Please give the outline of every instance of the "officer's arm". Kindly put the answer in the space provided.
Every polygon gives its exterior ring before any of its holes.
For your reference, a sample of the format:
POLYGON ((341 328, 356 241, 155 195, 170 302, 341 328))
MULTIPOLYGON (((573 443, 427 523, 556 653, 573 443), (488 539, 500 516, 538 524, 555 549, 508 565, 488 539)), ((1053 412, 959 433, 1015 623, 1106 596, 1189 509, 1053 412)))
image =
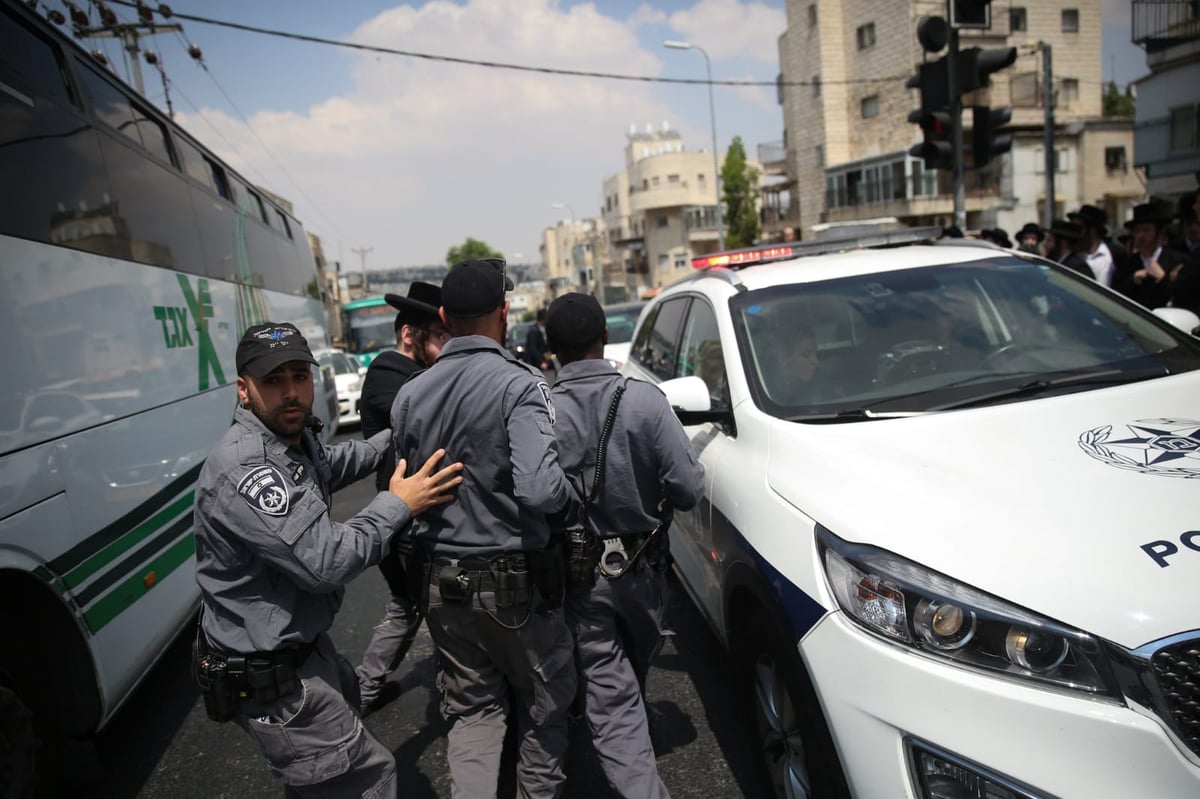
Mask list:
POLYGON ((410 522, 411 515, 405 501, 387 492, 379 493, 360 513, 344 524, 331 522, 326 504, 312 485, 288 486, 289 496, 281 515, 276 515, 281 508, 272 505, 270 513, 263 510, 261 504, 239 492, 236 485, 238 475, 231 475, 224 480, 209 512, 212 523, 226 535, 242 540, 259 556, 306 591, 320 593, 334 591, 380 560, 395 532, 410 522))
POLYGON ((530 509, 546 513, 557 511, 566 504, 571 495, 566 478, 558 462, 556 441, 547 403, 548 388, 543 392, 544 383, 535 382, 530 375, 530 379, 515 380, 509 384, 503 399, 510 450, 514 489, 517 500, 530 509))
POLYGON ((653 403, 657 413, 647 413, 644 417, 653 421, 647 433, 655 442, 655 448, 659 458, 659 477, 667 500, 672 507, 683 510, 693 507, 703 494, 705 467, 700 463, 682 426, 662 394, 655 391, 648 401, 653 403))
POLYGON ((351 440, 325 447, 332 473, 330 489, 336 492, 345 486, 373 473, 390 444, 391 434, 389 430, 383 430, 366 440, 351 440))

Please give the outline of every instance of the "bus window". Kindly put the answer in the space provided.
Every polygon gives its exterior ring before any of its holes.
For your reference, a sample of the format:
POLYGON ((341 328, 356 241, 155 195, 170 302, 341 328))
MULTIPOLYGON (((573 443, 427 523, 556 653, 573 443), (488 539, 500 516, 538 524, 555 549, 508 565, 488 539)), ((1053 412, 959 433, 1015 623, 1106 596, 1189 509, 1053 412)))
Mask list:
POLYGON ((0 12, 0 75, 5 83, 19 92, 38 94, 63 104, 75 104, 69 83, 65 78, 57 51, 52 44, 33 33, 7 14, 0 12))
POLYGON ((187 175, 211 190, 215 190, 212 173, 207 161, 199 149, 186 139, 176 137, 175 142, 176 148, 182 162, 183 169, 187 175))
POLYGON ((84 67, 81 72, 91 100, 95 115, 103 123, 117 130, 130 139, 141 145, 141 139, 134 121, 133 114, 128 98, 114 86, 92 69, 84 67))
POLYGON ((285 232, 289 239, 292 238, 292 232, 286 216, 283 212, 276 209, 276 213, 282 226, 284 232, 285 232))
POLYGON ((173 164, 165 130, 157 120, 133 103, 132 107, 134 124, 140 134, 142 146, 152 155, 169 164, 173 164))
POLYGON ((210 169, 212 178, 212 184, 216 189, 220 196, 232 202, 234 201, 233 194, 225 172, 222 167, 206 157, 205 160, 210 169))

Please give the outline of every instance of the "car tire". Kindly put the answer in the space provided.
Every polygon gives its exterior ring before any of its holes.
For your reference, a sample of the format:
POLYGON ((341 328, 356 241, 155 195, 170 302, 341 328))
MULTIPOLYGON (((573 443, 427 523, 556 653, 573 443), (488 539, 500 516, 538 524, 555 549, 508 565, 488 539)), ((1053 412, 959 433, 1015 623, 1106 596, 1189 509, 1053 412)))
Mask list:
POLYGON ((799 655, 778 631, 764 610, 749 616, 735 644, 737 674, 744 700, 754 710, 747 717, 759 746, 766 784, 777 799, 849 799, 850 795, 828 727, 799 655))

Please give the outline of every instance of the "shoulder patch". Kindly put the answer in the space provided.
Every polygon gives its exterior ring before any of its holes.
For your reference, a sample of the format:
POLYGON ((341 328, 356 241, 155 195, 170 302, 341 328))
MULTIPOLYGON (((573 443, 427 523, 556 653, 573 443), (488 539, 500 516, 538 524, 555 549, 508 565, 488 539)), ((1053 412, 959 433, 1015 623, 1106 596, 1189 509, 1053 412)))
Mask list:
POLYGON ((544 381, 539 381, 537 385, 542 394, 543 398, 548 410, 551 424, 555 424, 555 411, 551 396, 551 390, 548 384, 544 381))
POLYGON ((275 466, 266 465, 253 468, 243 476, 237 486, 237 492, 252 509, 271 516, 285 516, 288 512, 290 501, 289 491, 283 475, 275 466))

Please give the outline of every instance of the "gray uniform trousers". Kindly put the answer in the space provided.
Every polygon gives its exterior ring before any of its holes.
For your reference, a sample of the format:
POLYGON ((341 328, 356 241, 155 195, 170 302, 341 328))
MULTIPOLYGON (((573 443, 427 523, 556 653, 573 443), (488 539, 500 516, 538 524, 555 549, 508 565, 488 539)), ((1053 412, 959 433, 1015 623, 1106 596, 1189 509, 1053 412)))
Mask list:
POLYGON ((337 653, 329 637, 321 633, 312 653, 297 671, 302 688, 269 704, 246 699, 241 702, 235 721, 260 743, 271 770, 288 786, 287 795, 317 799, 396 799, 395 760, 391 752, 365 729, 351 704, 357 704, 357 681, 351 664, 337 653))
POLYGON ((524 799, 560 797, 565 779, 564 764, 568 743, 567 716, 576 688, 576 674, 571 666, 573 644, 561 610, 530 613, 527 606, 496 611, 494 591, 476 591, 466 604, 443 604, 437 583, 430 585, 426 622, 438 654, 437 684, 442 696, 441 712, 451 724, 447 751, 451 774, 453 799, 486 799, 496 796, 501 755, 508 723, 510 688, 515 699, 519 739, 518 796, 524 799))
POLYGON ((403 556, 389 553, 381 561, 378 568, 387 581, 390 592, 383 620, 374 627, 373 634, 360 664, 356 669, 363 708, 367 708, 380 694, 390 673, 394 671, 407 654, 420 628, 422 616, 416 603, 410 596, 410 588, 403 556))
POLYGON ((656 799, 670 796, 657 772, 644 701, 644 681, 650 662, 661 646, 663 631, 663 576, 646 567, 611 581, 598 575, 593 589, 567 592, 567 617, 575 638, 577 667, 584 695, 584 712, 600 762, 609 783, 618 794, 629 799, 656 799))

